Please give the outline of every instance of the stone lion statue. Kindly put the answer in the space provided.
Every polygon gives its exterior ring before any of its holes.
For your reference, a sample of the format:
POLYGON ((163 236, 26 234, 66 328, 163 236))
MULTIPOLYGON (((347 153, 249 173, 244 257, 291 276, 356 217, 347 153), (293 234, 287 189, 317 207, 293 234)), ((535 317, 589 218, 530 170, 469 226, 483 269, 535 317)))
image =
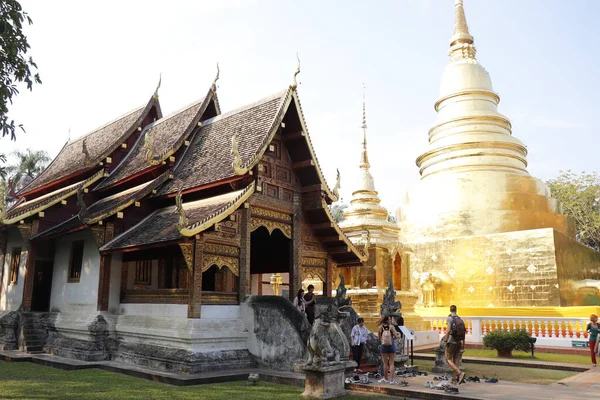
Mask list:
POLYGON ((344 277, 340 274, 340 281, 334 301, 330 303, 326 309, 317 316, 311 330, 307 344, 309 355, 307 365, 320 365, 338 363, 347 359, 350 352, 350 347, 347 339, 339 324, 341 320, 347 317, 351 313, 343 311, 351 306, 351 299, 345 297, 346 293, 344 277))

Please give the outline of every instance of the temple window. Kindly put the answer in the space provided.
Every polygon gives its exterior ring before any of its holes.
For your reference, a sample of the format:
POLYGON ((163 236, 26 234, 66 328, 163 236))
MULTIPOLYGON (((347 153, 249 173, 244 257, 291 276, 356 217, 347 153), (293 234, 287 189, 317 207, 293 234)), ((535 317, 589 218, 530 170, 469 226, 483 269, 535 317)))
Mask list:
POLYGON ((152 260, 141 260, 136 262, 136 264, 134 284, 145 285, 151 285, 152 264, 152 260))
POLYGON ((202 278, 202 291, 222 293, 237 293, 238 282, 236 277, 226 265, 219 269, 216 265, 212 265, 209 269, 204 272, 202 278))
POLYGON ((10 271, 10 285, 16 285, 18 281, 18 271, 20 263, 21 253, 21 248, 19 247, 16 247, 12 248, 11 258, 10 271))
POLYGON ((69 267, 69 271, 68 282, 72 283, 76 283, 80 281, 83 259, 84 241, 82 240, 72 241, 69 267))

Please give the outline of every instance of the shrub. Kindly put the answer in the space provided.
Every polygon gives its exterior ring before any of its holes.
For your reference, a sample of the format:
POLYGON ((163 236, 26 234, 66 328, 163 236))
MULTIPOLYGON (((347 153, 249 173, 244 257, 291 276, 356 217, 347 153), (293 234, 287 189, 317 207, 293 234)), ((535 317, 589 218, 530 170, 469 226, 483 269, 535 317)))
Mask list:
POLYGON ((483 344, 488 348, 498 350, 515 350, 527 352, 531 350, 530 334, 524 329, 513 330, 513 331, 496 330, 486 334, 483 339, 483 344))

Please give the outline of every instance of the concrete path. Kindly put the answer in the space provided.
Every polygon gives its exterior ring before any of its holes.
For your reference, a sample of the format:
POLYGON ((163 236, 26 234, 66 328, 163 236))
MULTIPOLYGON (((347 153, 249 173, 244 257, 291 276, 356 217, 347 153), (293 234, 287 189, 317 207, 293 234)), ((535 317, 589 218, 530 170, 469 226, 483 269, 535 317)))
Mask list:
MULTIPOLYGON (((520 359, 494 358, 464 356, 461 360, 466 363, 470 363, 492 365, 497 365, 515 367, 546 369, 579 372, 584 372, 590 369, 592 365, 562 363, 554 362, 547 362, 534 360, 520 359)), ((414 353, 414 359, 419 360, 426 360, 435 361, 435 354, 425 353, 414 353)))
POLYGON ((433 374, 426 376, 419 376, 411 378, 398 378, 408 382, 410 386, 406 387, 374 383, 365 385, 355 384, 347 384, 346 388, 352 391, 382 394, 417 399, 439 399, 443 400, 458 398, 468 400, 547 400, 551 399, 572 400, 580 400, 587 397, 597 397, 600 380, 600 374, 596 371, 583 373, 565 380, 574 379, 586 374, 585 378, 579 380, 581 386, 566 386, 561 384, 541 385, 506 382, 501 381, 497 383, 474 383, 468 382, 459 386, 460 394, 447 394, 442 390, 426 388, 425 382, 433 379, 433 374))

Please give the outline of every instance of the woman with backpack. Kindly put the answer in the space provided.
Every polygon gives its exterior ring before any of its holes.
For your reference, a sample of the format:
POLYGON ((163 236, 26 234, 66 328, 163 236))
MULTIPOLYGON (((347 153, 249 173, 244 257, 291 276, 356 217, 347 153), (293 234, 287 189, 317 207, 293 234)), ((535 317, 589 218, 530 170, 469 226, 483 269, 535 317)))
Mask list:
POLYGON ((384 373, 384 377, 378 382, 383 383, 397 384, 394 378, 395 376, 394 363, 396 351, 396 346, 393 339, 396 338, 400 338, 401 336, 394 327, 390 323, 390 316, 384 316, 378 323, 379 330, 378 331, 378 335, 381 342, 380 351, 382 358, 384 373))

